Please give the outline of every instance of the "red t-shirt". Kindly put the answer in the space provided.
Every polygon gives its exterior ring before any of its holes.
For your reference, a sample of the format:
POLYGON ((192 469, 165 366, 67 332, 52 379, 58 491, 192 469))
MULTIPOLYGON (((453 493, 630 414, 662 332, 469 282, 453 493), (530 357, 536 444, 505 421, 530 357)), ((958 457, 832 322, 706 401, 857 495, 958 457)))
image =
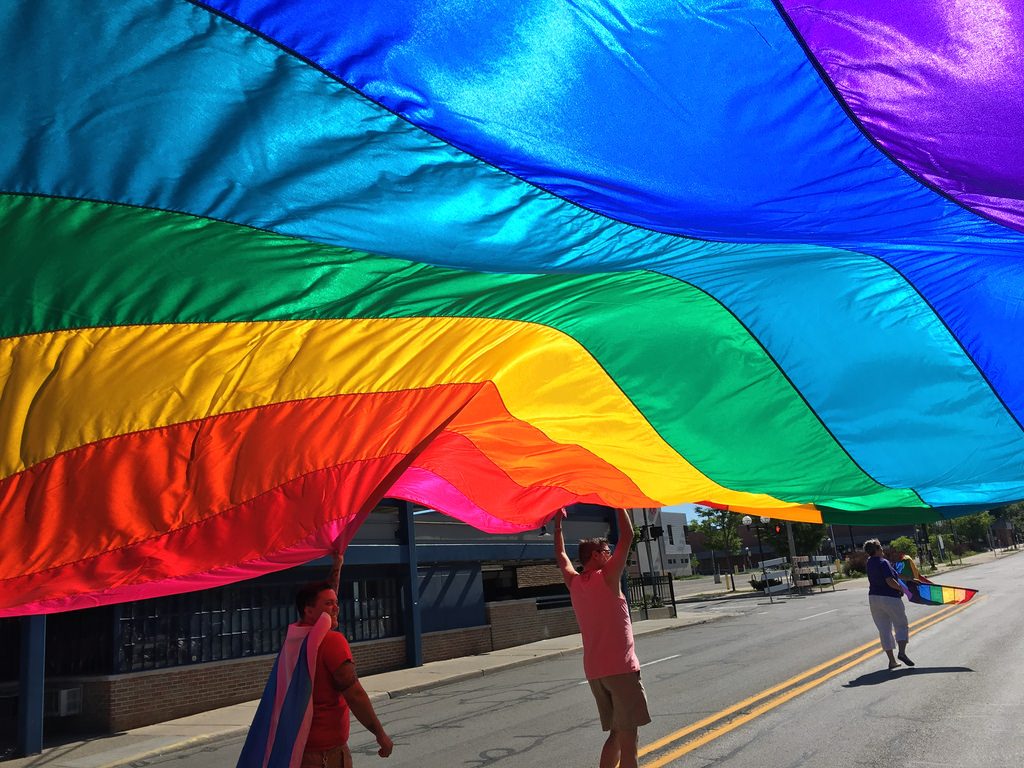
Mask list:
POLYGON ((312 693, 313 705, 313 715, 306 745, 307 750, 325 751, 347 743, 350 726, 349 708, 346 701, 336 687, 332 673, 345 662, 352 660, 352 654, 346 638, 339 631, 330 631, 325 636, 319 647, 312 693))

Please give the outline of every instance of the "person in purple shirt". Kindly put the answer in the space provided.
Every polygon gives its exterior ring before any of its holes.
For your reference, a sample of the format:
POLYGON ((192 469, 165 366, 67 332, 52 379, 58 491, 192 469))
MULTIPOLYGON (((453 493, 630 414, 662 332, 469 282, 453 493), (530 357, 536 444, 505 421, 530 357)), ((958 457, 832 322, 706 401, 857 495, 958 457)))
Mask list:
POLYGON ((890 562, 882 556, 882 546, 878 539, 870 539, 864 543, 864 550, 869 556, 866 567, 869 584, 869 605, 873 621, 877 627, 882 648, 888 656, 890 670, 898 668, 902 662, 909 666, 914 666, 914 662, 906 655, 906 648, 909 638, 908 622, 902 599, 905 593, 890 562), (898 653, 894 655, 894 651, 898 647, 898 653))

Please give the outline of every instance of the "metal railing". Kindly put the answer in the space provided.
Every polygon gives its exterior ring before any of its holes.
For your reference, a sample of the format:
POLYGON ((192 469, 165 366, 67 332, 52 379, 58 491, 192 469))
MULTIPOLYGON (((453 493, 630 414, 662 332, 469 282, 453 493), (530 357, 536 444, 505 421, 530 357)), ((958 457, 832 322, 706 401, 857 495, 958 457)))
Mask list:
POLYGON ((670 607, 674 608, 675 602, 673 581, 671 576, 644 574, 638 577, 631 577, 627 579, 627 599, 631 609, 647 609, 665 607, 670 607))
MULTIPOLYGON (((119 607, 115 630, 117 651, 113 672, 133 672, 274 653, 280 649, 288 624, 295 622, 294 584, 245 583, 224 588, 127 603, 119 607)), ((404 633, 401 587, 394 579, 361 579, 341 582, 339 622, 341 630, 350 642, 400 636, 404 633)))

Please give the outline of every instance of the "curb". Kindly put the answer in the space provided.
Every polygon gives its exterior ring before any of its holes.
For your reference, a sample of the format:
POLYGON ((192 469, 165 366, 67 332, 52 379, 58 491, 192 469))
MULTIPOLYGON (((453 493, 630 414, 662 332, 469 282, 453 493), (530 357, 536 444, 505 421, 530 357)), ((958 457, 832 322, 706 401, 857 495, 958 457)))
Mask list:
POLYGON ((137 762, 157 757, 184 749, 201 746, 227 740, 247 733, 249 726, 236 726, 220 732, 191 737, 172 743, 158 749, 150 749, 125 758, 120 758, 115 761, 96 765, 89 768, 124 768, 137 762))

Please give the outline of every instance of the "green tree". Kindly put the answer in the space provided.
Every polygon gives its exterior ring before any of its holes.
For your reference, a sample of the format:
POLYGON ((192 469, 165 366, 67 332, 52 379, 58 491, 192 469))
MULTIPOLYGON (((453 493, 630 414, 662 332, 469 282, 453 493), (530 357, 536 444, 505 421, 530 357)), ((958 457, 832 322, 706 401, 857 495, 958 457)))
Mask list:
POLYGON ((949 520, 951 530, 955 535, 959 545, 968 549, 977 550, 987 549, 989 529, 995 519, 988 511, 949 520))
POLYGON ((905 536, 901 536, 891 541, 890 546, 892 549, 917 559, 918 555, 918 548, 915 542, 911 537, 905 536))
POLYGON ((692 525, 693 530, 703 535, 706 548, 731 555, 739 551, 741 540, 739 533, 741 517, 735 513, 698 506, 694 509, 698 517, 692 525))
POLYGON ((1024 502, 1017 502, 991 511, 994 516, 1003 518, 1011 523, 1016 534, 1024 534, 1024 502))

